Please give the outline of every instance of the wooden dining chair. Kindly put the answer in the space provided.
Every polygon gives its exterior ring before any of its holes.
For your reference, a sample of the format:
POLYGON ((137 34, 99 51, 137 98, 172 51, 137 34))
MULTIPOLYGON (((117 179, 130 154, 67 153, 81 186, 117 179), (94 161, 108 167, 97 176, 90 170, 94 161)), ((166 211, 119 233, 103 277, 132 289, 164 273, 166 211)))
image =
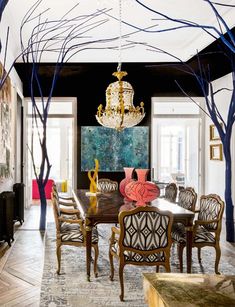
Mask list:
MULTIPOLYGON (((193 242, 192 247, 198 247, 198 260, 201 264, 201 248, 206 247, 214 247, 216 252, 215 265, 215 273, 219 274, 218 268, 221 254, 220 245, 220 236, 222 225, 222 220, 224 208, 224 203, 218 195, 214 194, 210 194, 201 196, 200 201, 200 208, 197 219, 194 224, 193 231, 193 242)), ((187 233, 183 232, 178 236, 177 240, 179 248, 178 253, 180 265, 180 271, 183 272, 183 250, 186 245, 186 234, 187 233)))
MULTIPOLYGON (((188 210, 195 212, 195 208, 197 199, 197 194, 193 188, 191 187, 186 187, 188 188, 181 187, 180 191, 179 192, 178 200, 177 204, 181 207, 188 210)), ((182 223, 174 223, 172 227, 172 237, 173 243, 181 244, 180 243, 180 239, 182 235, 186 232, 185 227, 182 223)), ((181 273, 183 269, 183 265, 181 261, 180 263, 180 269, 181 273)), ((180 252, 180 246, 178 246, 178 252, 180 252)))
POLYGON ((120 228, 112 227, 112 232, 110 240, 109 255, 111 271, 110 279, 113 280, 114 272, 113 257, 119 258, 119 275, 121 291, 120 300, 124 301, 124 285, 123 274, 124 266, 128 264, 145 266, 143 265, 152 266, 156 266, 157 272, 160 265, 165 267, 166 272, 170 272, 170 262, 171 234, 171 230, 173 218, 172 214, 168 211, 161 211, 155 207, 147 207, 139 207, 129 211, 122 211, 119 215, 119 220, 120 228))
POLYGON ((52 192, 54 197, 58 200, 59 204, 60 205, 68 207, 72 207, 76 208, 77 206, 75 201, 73 197, 67 197, 59 195, 59 193, 56 185, 55 182, 52 186, 52 192))
POLYGON ((176 200, 177 194, 177 185, 175 183, 171 183, 167 185, 165 189, 165 194, 164 198, 165 198, 170 201, 173 202, 177 201, 176 200))
MULTIPOLYGON (((81 219, 69 219, 68 215, 70 210, 72 215, 76 209, 65 209, 61 208, 57 199, 52 196, 52 202, 54 217, 56 228, 56 251, 58 266, 57 270, 57 274, 60 274, 61 264, 61 246, 66 245, 80 247, 86 247, 86 232, 84 226, 84 221, 81 219), (66 219, 63 215, 63 212, 67 214, 66 219)), ((94 271, 95 277, 99 276, 97 275, 97 263, 99 251, 98 248, 98 232, 96 227, 93 227, 92 232, 92 246, 94 249, 95 254, 94 261, 94 271)))
POLYGON ((186 209, 194 212, 195 210, 196 203, 197 199, 197 194, 194 189, 195 188, 190 187, 184 188, 182 186, 179 192, 178 200, 177 204, 182 207, 186 209))

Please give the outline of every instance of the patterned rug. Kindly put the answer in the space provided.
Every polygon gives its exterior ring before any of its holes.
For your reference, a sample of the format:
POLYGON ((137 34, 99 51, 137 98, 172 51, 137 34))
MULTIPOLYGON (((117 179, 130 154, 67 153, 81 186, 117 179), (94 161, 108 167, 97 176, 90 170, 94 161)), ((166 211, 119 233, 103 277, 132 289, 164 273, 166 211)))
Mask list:
MULTIPOLYGON (((48 226, 45 238, 45 249, 44 266, 41 289, 40 303, 40 307, 48 306, 52 307, 56 306, 87 307, 107 306, 114 307, 142 307, 147 306, 144 300, 142 272, 155 272, 155 267, 150 267, 126 266, 124 272, 125 302, 120 302, 119 299, 120 290, 118 274, 118 263, 114 258, 115 272, 114 280, 112 283, 109 278, 110 270, 108 252, 108 240, 110 236, 110 225, 98 225, 99 235, 100 233, 99 244, 99 253, 98 265, 99 277, 95 278, 92 270, 91 282, 87 282, 86 275, 85 252, 85 248, 81 248, 62 246, 61 276, 56 274, 57 265, 55 247, 56 246, 54 225, 51 222, 48 226)), ((214 265, 215 253, 214 248, 204 248, 202 251, 202 259, 204 266, 199 264, 197 260, 197 249, 193 249, 193 254, 192 273, 214 273, 214 265)), ((223 251, 219 267, 221 274, 235 274, 235 269, 229 258, 223 258, 223 251)), ((179 263, 176 254, 176 246, 172 246, 171 267, 172 272, 179 272, 179 263)), ((164 268, 160 268, 160 272, 164 272, 164 268)), ((93 263, 91 267, 93 270, 93 263)))

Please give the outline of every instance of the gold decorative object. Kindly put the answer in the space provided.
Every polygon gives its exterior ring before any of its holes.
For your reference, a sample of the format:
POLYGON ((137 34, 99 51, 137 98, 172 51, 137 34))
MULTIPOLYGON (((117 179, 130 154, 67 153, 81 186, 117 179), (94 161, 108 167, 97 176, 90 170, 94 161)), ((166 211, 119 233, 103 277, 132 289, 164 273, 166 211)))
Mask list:
POLYGON ((88 171, 88 177, 90 181, 90 193, 96 193, 97 191, 98 174, 99 167, 99 163, 97 159, 95 159, 95 169, 91 170, 88 171), (93 176, 92 174, 93 171, 93 176))
POLYGON ((117 71, 113 73, 113 76, 117 77, 118 81, 112 83, 107 87, 106 92, 106 104, 105 109, 102 104, 100 104, 97 111, 96 118, 99 124, 105 127, 116 129, 119 131, 124 130, 122 129, 135 126, 141 122, 145 115, 143 102, 140 103, 140 106, 134 107, 133 101, 134 91, 130 83, 121 80, 123 77, 127 75, 127 71, 121 71, 121 41, 122 37, 121 30, 121 23, 122 25, 121 14, 122 9, 121 6, 121 0, 119 0, 119 27, 120 31, 119 40, 119 62, 118 66, 117 71))

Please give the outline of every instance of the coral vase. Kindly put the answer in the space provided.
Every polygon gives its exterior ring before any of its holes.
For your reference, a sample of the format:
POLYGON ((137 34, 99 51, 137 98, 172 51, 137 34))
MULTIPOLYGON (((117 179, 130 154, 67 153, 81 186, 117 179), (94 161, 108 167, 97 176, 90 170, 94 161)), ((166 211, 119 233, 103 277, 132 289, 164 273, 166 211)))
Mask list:
POLYGON ((120 193, 124 196, 124 200, 127 201, 132 201, 132 199, 128 198, 125 192, 125 188, 127 184, 133 181, 134 181, 133 176, 134 168, 130 167, 124 167, 125 177, 120 183, 119 186, 120 193))
POLYGON ((153 183, 148 181, 146 181, 149 170, 147 169, 136 169, 137 176, 138 180, 137 181, 133 181, 128 183, 125 188, 125 192, 127 196, 128 197, 133 200, 136 201, 136 206, 145 206, 147 202, 149 202, 155 199, 160 195, 160 191, 158 187, 153 183))

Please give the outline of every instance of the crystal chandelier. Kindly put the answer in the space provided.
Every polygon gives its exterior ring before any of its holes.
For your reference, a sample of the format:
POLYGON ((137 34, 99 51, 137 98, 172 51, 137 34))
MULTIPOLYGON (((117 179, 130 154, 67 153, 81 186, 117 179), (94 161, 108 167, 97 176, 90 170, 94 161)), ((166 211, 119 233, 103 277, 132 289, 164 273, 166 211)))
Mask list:
POLYGON ((121 80, 123 77, 127 75, 127 71, 121 71, 121 38, 122 40, 121 27, 122 22, 121 19, 121 0, 119 0, 119 27, 120 31, 119 42, 119 62, 118 66, 117 71, 112 74, 113 76, 117 77, 118 81, 112 83, 107 87, 106 92, 106 105, 104 109, 102 104, 100 104, 97 111, 96 118, 99 124, 106 127, 116 129, 119 131, 127 128, 135 126, 141 122, 145 115, 143 102, 140 103, 140 106, 134 107, 133 101, 134 91, 130 83, 121 80))

